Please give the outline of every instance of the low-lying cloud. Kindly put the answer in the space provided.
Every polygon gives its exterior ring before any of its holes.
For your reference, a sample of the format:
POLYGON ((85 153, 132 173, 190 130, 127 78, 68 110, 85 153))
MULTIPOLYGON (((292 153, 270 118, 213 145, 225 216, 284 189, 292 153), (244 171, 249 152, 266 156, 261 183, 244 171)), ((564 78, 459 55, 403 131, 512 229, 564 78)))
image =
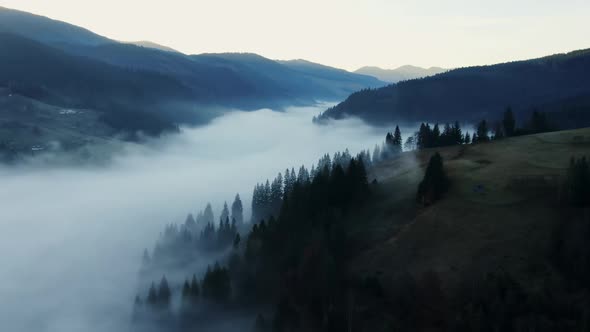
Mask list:
POLYGON ((252 189, 256 183, 273 177, 287 167, 310 166, 324 153, 350 149, 351 153, 372 147, 383 140, 384 132, 370 127, 357 120, 349 119, 318 126, 311 124, 311 116, 319 112, 314 108, 296 108, 281 113, 268 110, 252 112, 232 112, 203 127, 182 129, 181 133, 154 140, 142 145, 127 143, 118 148, 109 162, 98 166, 43 165, 35 162, 29 164, 0 168, 0 251, 3 255, 0 277, 0 323, 5 331, 65 332, 118 331, 125 330, 129 323, 142 249, 151 248, 165 223, 182 222, 189 212, 196 213, 211 201, 217 214, 225 200, 230 203, 236 193, 241 194, 248 216, 252 189))

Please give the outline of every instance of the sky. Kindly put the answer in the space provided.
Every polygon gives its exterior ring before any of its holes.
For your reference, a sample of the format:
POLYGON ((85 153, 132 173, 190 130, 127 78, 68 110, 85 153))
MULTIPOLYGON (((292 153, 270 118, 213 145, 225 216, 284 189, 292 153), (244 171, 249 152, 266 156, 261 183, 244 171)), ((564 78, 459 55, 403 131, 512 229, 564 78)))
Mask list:
POLYGON ((302 0, 294 1, 272 0, 149 0, 103 0, 99 1, 77 0, 0 0, 0 6, 32 12, 81 26, 113 39, 125 41, 149 40, 191 54, 211 52, 254 52, 273 59, 304 59, 350 70, 369 65, 391 68, 409 64, 425 67, 436 66, 450 68, 525 59, 590 47, 590 1, 586 0, 396 0, 302 0))

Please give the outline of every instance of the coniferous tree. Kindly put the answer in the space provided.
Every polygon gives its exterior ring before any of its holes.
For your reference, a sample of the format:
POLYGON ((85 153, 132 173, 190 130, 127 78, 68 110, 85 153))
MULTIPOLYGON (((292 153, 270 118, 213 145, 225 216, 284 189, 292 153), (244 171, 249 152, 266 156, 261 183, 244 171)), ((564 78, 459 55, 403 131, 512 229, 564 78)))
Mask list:
POLYGON ((464 140, 464 144, 471 144, 471 137, 469 132, 466 132, 465 136, 463 142, 464 140))
POLYGON ((154 307, 157 305, 158 301, 158 295, 156 289, 155 284, 152 282, 148 292, 148 295, 146 301, 150 306, 154 307))
POLYGON ((393 136, 393 143, 394 153, 397 153, 395 154, 402 152, 402 139, 401 132, 399 128, 399 126, 396 126, 393 136))
POLYGON ((416 149, 416 135, 411 136, 407 137, 406 141, 404 144, 404 149, 407 151, 411 151, 416 149))
POLYGON ((212 207, 210 203, 208 203, 204 211, 203 216, 203 220, 206 224, 210 223, 213 224, 215 221, 213 212, 212 207))
POLYGON ((480 143, 489 141, 489 131, 488 127, 487 122, 486 120, 482 120, 477 126, 477 131, 476 129, 477 135, 477 143, 480 143))
POLYGON ((429 204, 433 203, 442 197, 442 196, 448 189, 449 185, 449 181, 445 173, 444 169, 442 156, 437 151, 430 159, 423 179, 419 185, 417 196, 417 200, 423 204, 429 204))
POLYGON ((493 139, 495 140, 499 140, 505 137, 504 133, 503 128, 501 123, 496 123, 495 127, 494 128, 494 134, 493 139))
POLYGON ((220 217, 223 221, 224 220, 229 217, 229 211, 227 203, 228 202, 224 202, 224 204, 220 217))
POLYGON ((510 137, 514 135, 516 128, 516 123, 514 115, 512 110, 509 106, 504 113, 502 123, 502 125, 505 136, 510 137))
POLYGON ((160 283, 158 290, 157 302, 159 307, 163 309, 168 309, 170 306, 171 297, 171 293, 167 280, 165 276, 163 276, 160 283))
POLYGON ((430 147, 435 147, 439 146, 440 138, 441 134, 438 123, 436 123, 432 130, 431 135, 430 142, 430 147))
POLYGON ((231 218, 236 221, 237 225, 241 225, 244 223, 243 210, 242 202, 239 195, 240 194, 236 194, 234 201, 231 208, 231 218))
POLYGON ((477 135, 475 131, 472 136, 471 143, 473 144, 477 143, 477 135))

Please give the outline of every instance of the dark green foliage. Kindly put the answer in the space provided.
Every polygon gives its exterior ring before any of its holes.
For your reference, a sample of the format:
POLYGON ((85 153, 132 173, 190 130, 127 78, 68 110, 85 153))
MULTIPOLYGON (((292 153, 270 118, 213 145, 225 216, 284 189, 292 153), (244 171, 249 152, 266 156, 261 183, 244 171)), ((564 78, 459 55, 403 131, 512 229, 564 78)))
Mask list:
POLYGON ((227 303, 230 299, 232 290, 231 289, 231 282, 229 272, 227 268, 221 267, 217 262, 212 269, 209 266, 202 282, 202 294, 205 299, 218 303, 227 303))
POLYGON ((430 159, 423 179, 420 183, 418 188, 417 199, 420 203, 427 205, 439 200, 448 189, 449 187, 449 180, 446 175, 443 164, 443 160, 440 154, 437 151, 430 159))
POLYGON ((452 125, 447 122, 444 126, 443 131, 441 134, 438 123, 431 129, 430 125, 422 123, 419 129, 415 134, 417 146, 420 149, 457 145, 461 145, 465 142, 459 122, 457 121, 452 125))
POLYGON ((509 137, 514 135, 516 128, 516 122, 512 108, 508 107, 504 113, 503 115, 502 126, 503 131, 505 135, 505 136, 509 137))

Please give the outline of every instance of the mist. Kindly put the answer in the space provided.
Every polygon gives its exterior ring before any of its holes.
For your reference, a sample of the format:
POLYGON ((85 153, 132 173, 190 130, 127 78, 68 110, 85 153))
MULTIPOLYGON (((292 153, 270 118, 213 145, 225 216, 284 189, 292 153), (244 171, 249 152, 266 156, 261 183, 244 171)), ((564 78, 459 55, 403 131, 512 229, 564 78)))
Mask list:
POLYGON ((196 213, 211 201, 217 217, 224 201, 230 204, 237 192, 243 198, 245 218, 249 219, 252 190, 255 184, 275 176, 287 167, 311 166, 323 154, 349 149, 353 154, 383 141, 384 131, 370 127, 359 120, 347 119, 320 126, 312 124, 311 117, 319 112, 318 108, 289 108, 284 112, 261 110, 254 112, 231 112, 202 127, 181 129, 181 133, 150 140, 144 144, 117 143, 108 162, 98 165, 56 164, 34 159, 22 165, 0 167, 0 211, 2 227, 0 231, 0 251, 4 254, 0 271, 0 321, 5 331, 77 331, 122 331, 128 329, 143 248, 151 249, 166 224, 183 222, 188 213, 196 213))

